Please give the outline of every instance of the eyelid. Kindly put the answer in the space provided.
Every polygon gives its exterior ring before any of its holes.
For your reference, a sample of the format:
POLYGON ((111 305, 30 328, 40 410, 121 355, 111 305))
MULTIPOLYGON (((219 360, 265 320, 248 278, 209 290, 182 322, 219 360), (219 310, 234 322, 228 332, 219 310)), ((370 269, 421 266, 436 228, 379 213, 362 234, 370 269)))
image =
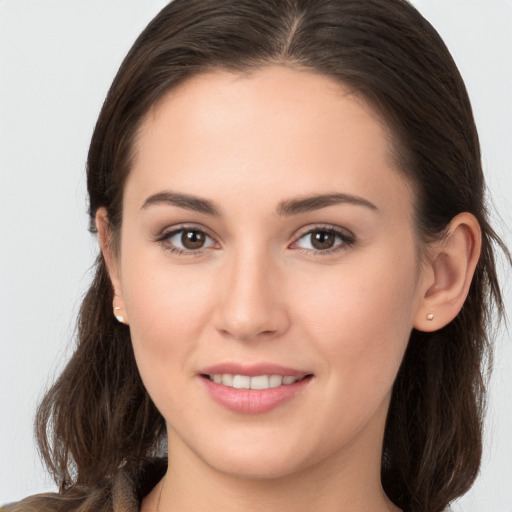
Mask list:
POLYGON ((211 247, 206 247, 195 249, 197 250, 183 249, 165 243, 171 238, 178 233, 185 231, 196 231, 201 233, 212 240, 215 244, 219 243, 217 239, 208 229, 203 226, 189 223, 185 223, 167 227, 154 237, 154 241, 162 244, 165 249, 173 253, 178 254, 197 256, 202 255, 205 250, 211 247))
MULTIPOLYGON (((328 224, 316 224, 303 227, 294 238, 294 240, 288 247, 306 254, 312 254, 316 256, 325 256, 343 250, 350 248, 356 241, 355 235, 349 230, 339 226, 328 224), (303 238, 315 232, 316 231, 322 231, 331 233, 340 238, 342 242, 329 249, 308 249, 293 247, 303 238)), ((209 229, 201 225, 186 223, 165 228, 159 234, 155 236, 154 240, 162 244, 166 250, 176 254, 199 256, 212 247, 204 247, 193 250, 189 249, 182 249, 165 242, 180 232, 189 230, 200 232, 212 240, 215 244, 219 244, 217 237, 212 234, 209 229)))
POLYGON ((289 246, 292 248, 303 238, 317 231, 322 231, 334 234, 334 235, 340 237, 343 243, 336 245, 331 248, 323 250, 319 249, 310 249, 298 248, 294 249, 307 254, 312 254, 316 256, 325 256, 339 251, 348 249, 356 243, 356 237, 352 232, 345 228, 338 226, 327 224, 317 224, 308 226, 302 229, 300 233, 295 237, 295 241, 289 246))
POLYGON ((303 227, 298 230, 296 236, 295 234, 295 239, 298 239, 307 234, 315 231, 319 231, 323 230, 328 231, 332 231, 349 238, 355 238, 355 235, 348 229, 344 227, 332 224, 322 223, 317 224, 311 224, 303 227))

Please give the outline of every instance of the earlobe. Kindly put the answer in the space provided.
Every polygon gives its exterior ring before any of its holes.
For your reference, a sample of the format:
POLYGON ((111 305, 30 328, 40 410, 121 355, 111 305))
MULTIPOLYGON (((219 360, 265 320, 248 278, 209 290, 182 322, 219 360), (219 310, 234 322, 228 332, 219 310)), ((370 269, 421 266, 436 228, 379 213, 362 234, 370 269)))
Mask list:
MULTIPOLYGON (((116 302, 115 300, 113 309, 114 315, 118 322, 124 324, 128 324, 127 319, 123 315, 122 307, 120 306, 115 306, 116 302)), ((127 314, 125 313, 123 314, 125 315, 127 314)))
POLYGON ((113 303, 113 313, 116 319, 121 323, 128 324, 128 319, 123 298, 118 259, 113 248, 111 230, 107 210, 103 207, 98 209, 95 217, 95 221, 98 235, 99 244, 109 275, 112 284, 114 296, 113 303))
POLYGON ((430 248, 430 258, 421 289, 422 297, 415 315, 414 326, 418 331, 431 332, 442 328, 454 319, 461 309, 467 296, 480 254, 481 248, 481 231, 478 221, 472 214, 465 212, 453 218, 447 229, 446 236, 441 240, 432 244, 430 248))

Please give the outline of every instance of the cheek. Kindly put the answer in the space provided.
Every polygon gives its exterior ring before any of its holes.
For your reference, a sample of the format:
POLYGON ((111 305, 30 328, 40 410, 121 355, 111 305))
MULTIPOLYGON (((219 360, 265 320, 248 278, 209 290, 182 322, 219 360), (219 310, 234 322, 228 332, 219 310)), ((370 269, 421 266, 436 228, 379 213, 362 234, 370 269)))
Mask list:
POLYGON ((128 316, 133 346, 140 372, 149 390, 152 382, 159 383, 171 382, 179 372, 188 371, 186 364, 197 340, 201 338, 201 333, 204 328, 204 318, 208 318, 208 292, 211 288, 207 274, 193 271, 191 267, 166 264, 166 259, 160 254, 155 256, 151 250, 143 254, 132 251, 122 268, 123 295, 128 316))
MULTIPOLYGON (((297 303, 301 303, 301 315, 307 319, 306 327, 327 361, 327 371, 334 373, 333 378, 339 381, 348 382, 356 389, 370 389, 372 383, 390 388, 402 359, 412 329, 415 306, 418 272, 415 258, 402 256, 392 249, 347 260, 347 265, 340 265, 338 273, 324 279, 318 276, 308 281, 305 287, 296 291, 297 303)), ((415 255, 413 249, 404 253, 415 255)))
POLYGON ((202 293, 206 283, 200 281, 186 282, 186 273, 172 272, 161 272, 154 271, 136 275, 133 281, 126 279, 127 305, 133 349, 139 372, 145 387, 156 406, 165 418, 186 417, 191 414, 200 414, 196 407, 182 397, 188 397, 190 390, 187 386, 194 374, 193 361, 198 339, 202 337, 203 324, 201 320, 208 314, 204 312, 206 294, 202 293))

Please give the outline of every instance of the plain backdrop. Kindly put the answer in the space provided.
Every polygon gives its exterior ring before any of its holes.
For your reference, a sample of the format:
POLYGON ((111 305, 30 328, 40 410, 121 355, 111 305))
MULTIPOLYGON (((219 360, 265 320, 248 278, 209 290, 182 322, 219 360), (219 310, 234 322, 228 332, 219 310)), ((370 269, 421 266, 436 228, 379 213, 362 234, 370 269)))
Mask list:
MULTIPOLYGON (((55 487, 42 470, 33 440, 32 425, 36 402, 70 353, 76 312, 90 278, 89 269, 97 253, 95 238, 87 232, 85 184, 85 158, 94 123, 108 87, 124 55, 147 22, 167 3, 163 0, 0 0, 0 447, 0 504, 55 487)), ((502 237, 511 247, 512 205, 512 0, 417 0, 413 2, 442 35, 465 78, 479 129, 488 184, 495 206, 494 220, 502 237)), ((503 328, 498 336, 495 368, 485 432, 485 450, 481 474, 473 488, 453 509, 468 512, 512 512, 512 346, 510 334, 503 328)), ((509 313, 512 309, 509 271, 503 262, 501 269, 509 313)))

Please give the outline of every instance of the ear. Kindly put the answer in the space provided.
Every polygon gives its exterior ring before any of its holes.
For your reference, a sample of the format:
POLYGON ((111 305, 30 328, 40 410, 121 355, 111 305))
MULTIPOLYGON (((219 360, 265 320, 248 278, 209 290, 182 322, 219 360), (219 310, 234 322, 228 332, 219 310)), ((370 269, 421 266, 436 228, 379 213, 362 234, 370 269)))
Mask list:
POLYGON ((112 240, 112 234, 107 211, 103 206, 96 211, 95 222, 101 251, 106 264, 109 275, 112 285, 114 294, 113 305, 113 314, 120 323, 128 324, 128 318, 123 297, 121 284, 119 262, 118 257, 114 250, 112 240))
POLYGON ((421 288, 420 292, 422 296, 414 318, 414 326, 418 331, 431 332, 442 328, 454 319, 461 309, 467 296, 480 254, 481 248, 481 231, 478 221, 472 214, 465 212, 453 218, 447 228, 446 236, 441 240, 432 244, 429 248, 429 262, 424 265, 421 288))

